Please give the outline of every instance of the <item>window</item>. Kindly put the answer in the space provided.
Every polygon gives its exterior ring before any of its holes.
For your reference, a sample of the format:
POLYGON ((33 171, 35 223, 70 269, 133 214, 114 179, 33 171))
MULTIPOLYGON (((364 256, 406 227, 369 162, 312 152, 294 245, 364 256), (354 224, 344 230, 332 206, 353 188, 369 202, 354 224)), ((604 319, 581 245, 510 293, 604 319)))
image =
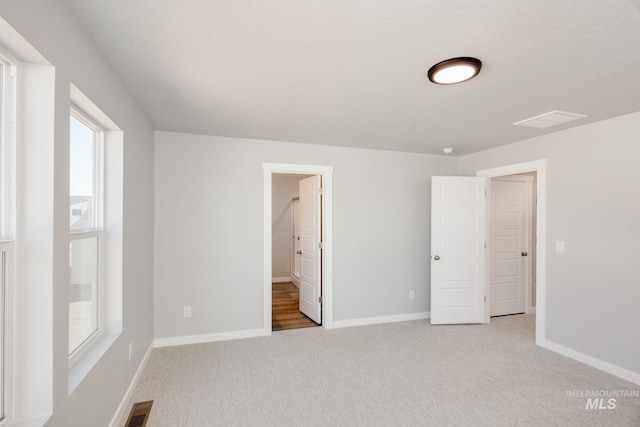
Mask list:
POLYGON ((103 177, 102 155, 104 131, 83 113, 73 108, 70 115, 70 274, 69 301, 69 355, 73 356, 85 343, 98 334, 102 325, 101 318, 102 268, 103 238, 102 223, 103 201, 102 197, 103 177))
POLYGON ((122 242, 124 132, 106 114, 71 82, 70 87, 69 180, 69 231, 68 332, 69 373, 68 390, 70 395, 111 347, 122 331, 122 268, 123 262, 122 242))
POLYGON ((14 115, 15 111, 14 96, 14 67, 11 62, 0 56, 0 422, 7 417, 7 409, 10 405, 8 401, 10 394, 10 385, 9 376, 11 360, 10 343, 11 334, 12 308, 9 304, 13 283, 13 276, 12 272, 14 241, 13 210, 15 205, 13 197, 14 191, 14 181, 13 177, 14 165, 14 115))

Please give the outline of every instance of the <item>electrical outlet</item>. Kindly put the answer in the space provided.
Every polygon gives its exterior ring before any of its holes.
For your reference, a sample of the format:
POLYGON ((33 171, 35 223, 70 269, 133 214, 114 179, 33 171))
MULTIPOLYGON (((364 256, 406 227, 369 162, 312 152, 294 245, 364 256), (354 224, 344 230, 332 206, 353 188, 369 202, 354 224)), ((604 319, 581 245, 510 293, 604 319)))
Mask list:
POLYGON ((415 292, 414 290, 410 290, 409 293, 409 299, 413 300, 414 298, 415 300, 415 292))
POLYGON ((565 251, 565 242, 563 241, 556 241, 556 252, 559 253, 564 253, 565 251))
POLYGON ((192 311, 191 306, 185 306, 184 309, 184 317, 186 318, 191 317, 192 313, 192 311))
POLYGON ((132 340, 129 344, 128 353, 128 357, 130 362, 132 360, 133 350, 133 343, 132 340))

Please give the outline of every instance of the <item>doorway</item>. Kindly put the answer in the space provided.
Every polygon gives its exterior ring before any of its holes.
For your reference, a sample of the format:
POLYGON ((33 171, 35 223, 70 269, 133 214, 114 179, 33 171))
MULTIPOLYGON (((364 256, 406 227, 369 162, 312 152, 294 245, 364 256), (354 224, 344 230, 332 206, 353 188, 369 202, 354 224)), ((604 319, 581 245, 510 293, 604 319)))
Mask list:
POLYGON ((321 219, 322 177, 317 175, 281 174, 272 174, 272 331, 304 328, 318 326, 322 323, 320 296, 321 296, 321 250, 318 244, 321 240, 321 219))
MULTIPOLYGON (((303 245, 306 240, 307 250, 302 247, 303 254, 308 256, 312 255, 317 256, 317 280, 317 318, 321 320, 322 326, 326 328, 332 327, 333 319, 332 293, 333 289, 332 236, 332 180, 333 166, 285 164, 263 163, 264 202, 264 246, 263 251, 264 257, 264 321, 263 326, 265 335, 271 335, 273 328, 272 324, 273 304, 273 270, 272 237, 273 214, 272 205, 273 185, 272 181, 274 175, 312 175, 322 182, 322 190, 317 190, 322 192, 318 207, 322 214, 317 220, 320 232, 316 237, 315 242, 312 238, 303 239, 303 245)), ((311 295, 306 289, 302 293, 306 295, 311 295)), ((309 208, 300 206, 301 212, 309 208)), ((302 263, 312 261, 302 259, 302 263)), ((304 220, 300 227, 305 228, 304 220)), ((302 279, 304 271, 300 271, 302 279)), ((301 279, 300 287, 304 286, 301 279)), ((307 218, 311 217, 308 213, 307 218)))
MULTIPOLYGON (((536 221, 535 238, 532 244, 535 255, 535 304, 536 322, 535 341, 537 345, 545 346, 546 342, 545 320, 546 298, 546 224, 547 160, 539 160, 530 162, 511 165, 477 171, 476 175, 480 177, 497 178, 511 175, 535 173, 536 181, 535 189, 536 193, 535 215, 536 221)), ((485 314, 485 324, 490 322, 490 310, 486 309, 485 314)), ((486 295, 490 295, 490 287, 488 282, 486 288, 486 295)))

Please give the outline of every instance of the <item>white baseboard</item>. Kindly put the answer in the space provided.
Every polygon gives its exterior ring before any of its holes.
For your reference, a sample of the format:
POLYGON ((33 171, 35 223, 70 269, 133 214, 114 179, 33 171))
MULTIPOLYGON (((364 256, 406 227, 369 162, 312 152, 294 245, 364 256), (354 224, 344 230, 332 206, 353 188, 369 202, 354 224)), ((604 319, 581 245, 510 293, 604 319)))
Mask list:
POLYGON ((640 386, 640 374, 612 364, 553 342, 546 340, 540 346, 575 360, 593 367, 623 379, 640 386))
POLYGON ((109 425, 111 427, 118 427, 121 425, 119 423, 126 413, 126 411, 128 408, 128 403, 132 395, 134 390, 137 385, 142 373, 147 364, 151 354, 154 347, 152 343, 152 345, 150 345, 143 358, 118 408, 116 412, 109 425))
POLYGON ((526 314, 535 314, 536 312, 536 307, 530 307, 526 310, 526 314))
POLYGON ((272 279, 272 283, 285 283, 290 282, 292 281, 290 276, 288 277, 273 277, 272 279))
POLYGON ((430 318, 430 312, 419 312, 417 313, 413 313, 397 315, 383 316, 365 318, 344 320, 336 321, 332 322, 331 328, 338 328, 369 325, 414 320, 421 320, 430 318))
POLYGON ((265 329, 253 329, 251 330, 245 330, 207 334, 161 338, 156 338, 154 341, 154 348, 182 345, 194 344, 229 340, 265 336, 265 329))
POLYGON ((299 278, 298 278, 294 275, 292 275, 291 279, 291 283, 292 283, 298 288, 300 288, 300 282, 299 278))

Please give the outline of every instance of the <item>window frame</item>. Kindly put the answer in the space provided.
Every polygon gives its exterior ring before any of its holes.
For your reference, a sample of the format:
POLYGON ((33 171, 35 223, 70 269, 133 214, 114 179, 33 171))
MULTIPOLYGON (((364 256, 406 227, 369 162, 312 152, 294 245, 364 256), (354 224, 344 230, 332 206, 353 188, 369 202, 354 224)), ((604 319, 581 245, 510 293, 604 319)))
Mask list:
POLYGON ((7 55, 0 51, 0 66, 2 70, 0 77, 0 102, 2 106, 0 117, 0 148, 2 164, 0 166, 0 199, 4 208, 0 210, 0 241, 14 240, 15 228, 14 218, 15 214, 15 132, 16 110, 16 67, 12 61, 7 59, 7 55))
MULTIPOLYGON (((70 396, 80 383, 85 379, 100 360, 112 347, 123 331, 123 233, 124 191, 124 131, 72 82, 69 82, 70 100, 68 108, 73 108, 91 121, 94 126, 104 131, 102 153, 103 157, 102 172, 103 185, 102 192, 102 210, 101 274, 102 283, 100 297, 102 298, 101 331, 85 344, 81 350, 68 359, 68 392, 70 396)), ((67 215, 71 214, 68 205, 67 215)), ((67 237, 67 250, 70 241, 67 237)), ((66 121, 69 125, 69 115, 66 121)), ((70 282, 67 277, 67 287, 70 282)), ((66 344, 68 350, 68 335, 66 344)), ((66 172, 70 177, 70 170, 66 172)), ((70 193, 70 185, 67 191, 70 193)))
POLYGON ((4 274, 0 274, 0 314, 3 318, 3 327, 0 333, 0 338, 2 342, 0 345, 3 360, 0 363, 0 368, 2 371, 0 375, 2 389, 0 395, 2 408, 0 408, 0 426, 9 420, 11 416, 10 410, 12 402, 11 398, 13 386, 12 381, 12 353, 9 349, 13 347, 12 342, 13 331, 12 312, 12 305, 11 305, 13 289, 13 264, 14 258, 13 251, 14 241, 1 240, 0 243, 0 272, 4 274))
POLYGON ((105 129, 101 126, 88 114, 78 107, 72 104, 70 110, 70 117, 74 118, 94 132, 94 157, 93 161, 94 173, 94 186, 93 190, 95 198, 94 204, 93 221, 94 227, 80 230, 70 230, 71 234, 81 233, 91 231, 103 230, 104 210, 104 151, 105 129))
POLYGON ((0 49, 0 109, 0 260, 2 264, 0 280, 0 358, 0 425, 7 425, 12 420, 13 392, 13 357, 14 329, 14 299, 15 277, 14 273, 16 232, 15 223, 16 195, 15 185, 16 161, 16 127, 17 61, 0 49))
MULTIPOLYGON (((93 170, 93 191, 94 195, 93 208, 93 227, 82 229, 69 229, 69 249, 73 241, 97 237, 97 291, 96 296, 98 300, 96 304, 97 310, 97 328, 74 349, 68 355, 70 366, 75 365, 92 348, 92 344, 98 341, 105 334, 105 305, 104 254, 104 183, 105 179, 104 154, 105 129, 90 115, 72 103, 70 109, 69 119, 74 118, 94 132, 93 143, 94 147, 93 170)), ((68 140, 71 141, 71 134, 68 140)), ((69 188, 69 197, 71 192, 69 188)), ((69 332, 71 327, 69 323, 69 332)))

